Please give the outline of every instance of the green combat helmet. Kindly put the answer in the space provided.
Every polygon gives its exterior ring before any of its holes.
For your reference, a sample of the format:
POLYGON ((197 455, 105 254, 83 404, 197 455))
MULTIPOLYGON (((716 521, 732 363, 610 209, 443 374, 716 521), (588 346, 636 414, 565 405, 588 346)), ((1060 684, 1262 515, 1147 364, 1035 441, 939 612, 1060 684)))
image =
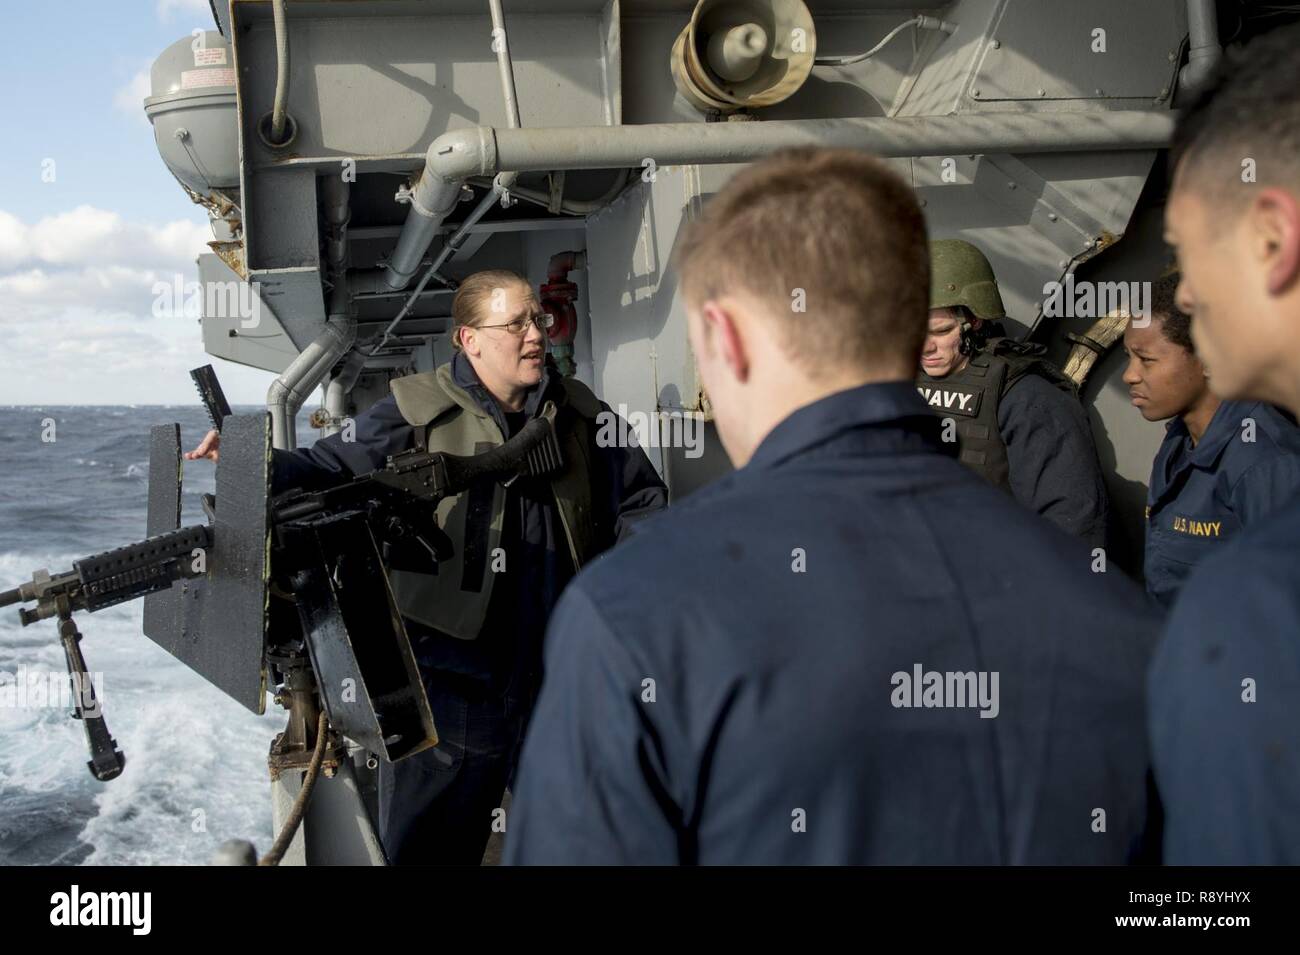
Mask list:
POLYGON ((944 239, 930 242, 931 266, 931 285, 930 308, 966 306, 976 318, 996 321, 1005 318, 1005 310, 991 265, 981 251, 970 243, 962 240, 944 239))

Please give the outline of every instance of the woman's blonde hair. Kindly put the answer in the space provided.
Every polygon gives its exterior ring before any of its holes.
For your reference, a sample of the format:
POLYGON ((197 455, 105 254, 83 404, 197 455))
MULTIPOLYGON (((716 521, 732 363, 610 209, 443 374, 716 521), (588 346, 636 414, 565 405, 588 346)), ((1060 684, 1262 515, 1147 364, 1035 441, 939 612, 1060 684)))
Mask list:
POLYGON ((461 350, 460 328, 465 327, 476 327, 491 310, 495 302, 504 302, 504 290, 513 285, 522 285, 531 292, 531 287, 525 278, 512 270, 504 269, 491 269, 474 273, 462 281, 452 301, 452 345, 455 350, 461 350))

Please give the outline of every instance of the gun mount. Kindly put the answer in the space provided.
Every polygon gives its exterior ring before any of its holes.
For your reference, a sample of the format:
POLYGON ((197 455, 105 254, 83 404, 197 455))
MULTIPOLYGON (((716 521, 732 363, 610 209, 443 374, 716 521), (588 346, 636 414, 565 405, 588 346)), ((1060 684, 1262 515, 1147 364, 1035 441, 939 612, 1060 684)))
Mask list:
POLYGON ((315 745, 314 730, 322 705, 332 730, 329 760, 339 761, 344 736, 388 760, 403 759, 437 743, 437 734, 406 631, 386 577, 393 567, 424 569, 449 556, 453 545, 434 520, 437 502, 476 483, 550 474, 563 463, 555 433, 556 408, 551 404, 504 445, 474 456, 453 456, 416 448, 389 458, 385 467, 324 490, 271 495, 270 415, 221 415, 222 445, 215 500, 204 502, 212 523, 180 527, 181 463, 179 425, 152 429, 147 539, 73 562, 73 570, 56 574, 38 570, 31 581, 0 594, 0 605, 36 603, 19 611, 23 626, 57 616, 74 690, 92 754, 90 769, 101 781, 119 776, 125 763, 102 719, 71 615, 144 597, 144 634, 253 713, 264 713, 267 686, 282 687, 276 699, 290 711, 290 727, 273 745, 272 771, 303 765, 315 745))

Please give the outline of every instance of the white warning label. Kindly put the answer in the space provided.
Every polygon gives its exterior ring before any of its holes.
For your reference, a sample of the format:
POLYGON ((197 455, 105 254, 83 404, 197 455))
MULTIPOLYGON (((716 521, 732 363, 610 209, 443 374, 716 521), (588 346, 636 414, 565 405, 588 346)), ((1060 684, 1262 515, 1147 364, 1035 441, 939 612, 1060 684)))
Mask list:
POLYGON ((194 50, 194 66, 225 66, 228 62, 228 51, 226 47, 217 47, 215 48, 199 48, 194 50))
POLYGON ((234 86, 235 78, 233 67, 223 69, 207 69, 182 71, 180 88, 184 90, 211 87, 234 86))

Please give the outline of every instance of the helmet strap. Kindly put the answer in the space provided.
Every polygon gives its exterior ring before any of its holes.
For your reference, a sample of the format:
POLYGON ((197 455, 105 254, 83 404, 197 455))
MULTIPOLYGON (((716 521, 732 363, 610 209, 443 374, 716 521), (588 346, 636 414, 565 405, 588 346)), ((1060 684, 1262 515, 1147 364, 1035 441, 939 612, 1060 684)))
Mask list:
POLYGON ((971 355, 977 350, 974 341, 974 328, 969 311, 965 306, 961 306, 962 320, 960 327, 960 336, 959 353, 965 355, 971 355))

